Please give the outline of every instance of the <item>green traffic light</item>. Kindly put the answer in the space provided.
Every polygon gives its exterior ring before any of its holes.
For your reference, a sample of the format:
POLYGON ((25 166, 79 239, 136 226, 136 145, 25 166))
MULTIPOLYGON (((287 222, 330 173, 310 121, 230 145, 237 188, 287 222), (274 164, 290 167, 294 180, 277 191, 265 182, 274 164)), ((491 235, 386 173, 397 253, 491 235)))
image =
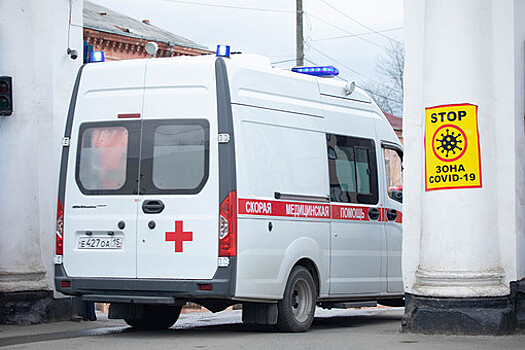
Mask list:
POLYGON ((9 108, 9 100, 5 97, 0 97, 0 110, 5 110, 9 108))

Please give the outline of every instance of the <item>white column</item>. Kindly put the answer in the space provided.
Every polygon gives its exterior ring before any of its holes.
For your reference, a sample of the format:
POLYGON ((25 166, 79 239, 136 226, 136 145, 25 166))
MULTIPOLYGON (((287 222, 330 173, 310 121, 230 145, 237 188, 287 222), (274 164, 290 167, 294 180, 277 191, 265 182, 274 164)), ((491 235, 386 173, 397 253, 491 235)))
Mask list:
POLYGON ((464 0, 460 1, 427 1, 425 11, 424 74, 423 99, 425 107, 450 104, 469 103, 478 106, 478 127, 480 132, 483 184, 482 189, 457 189, 424 192, 422 196, 422 214, 420 263, 416 275, 415 293, 420 295, 466 297, 493 296, 508 294, 508 287, 503 285, 504 272, 500 264, 499 245, 495 209, 497 186, 495 166, 496 156, 494 133, 496 118, 494 114, 494 88, 492 51, 493 45, 491 0, 464 0))
POLYGON ((489 334, 502 334, 510 331, 519 311, 514 309, 509 298, 510 286, 515 283, 524 283, 525 271, 525 172, 525 24, 523 20, 525 2, 521 0, 405 0, 406 59, 405 78, 404 135, 405 144, 403 272, 408 303, 404 326, 415 331, 434 332, 489 334), (464 103, 478 106, 478 127, 480 139, 481 170, 483 181, 481 188, 425 190, 425 108, 430 107, 464 103), (444 325, 443 320, 449 320, 450 325, 444 325))
POLYGON ((61 150, 60 142, 63 131, 73 84, 78 69, 82 62, 82 56, 73 61, 67 54, 68 45, 82 54, 82 0, 63 1, 47 0, 0 1, 0 32, 2 36, 0 43, 0 75, 12 76, 13 86, 14 114, 0 119, 0 195, 0 292, 8 292, 53 289, 53 262, 59 158, 61 150))

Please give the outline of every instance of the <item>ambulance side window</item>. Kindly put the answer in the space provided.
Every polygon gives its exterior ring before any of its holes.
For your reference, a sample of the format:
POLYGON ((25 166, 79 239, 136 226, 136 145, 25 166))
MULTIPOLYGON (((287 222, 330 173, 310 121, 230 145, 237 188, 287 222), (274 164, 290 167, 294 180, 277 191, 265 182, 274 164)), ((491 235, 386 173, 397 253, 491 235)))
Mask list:
POLYGON ((331 134, 327 134, 328 157, 330 178, 330 193, 331 201, 336 202, 366 204, 376 204, 378 200, 377 163, 374 141, 369 139, 364 139, 331 134))
POLYGON ((402 153, 400 150, 388 148, 384 148, 385 171, 387 184, 388 196, 395 201, 402 202, 402 169, 403 171, 402 162, 402 153))

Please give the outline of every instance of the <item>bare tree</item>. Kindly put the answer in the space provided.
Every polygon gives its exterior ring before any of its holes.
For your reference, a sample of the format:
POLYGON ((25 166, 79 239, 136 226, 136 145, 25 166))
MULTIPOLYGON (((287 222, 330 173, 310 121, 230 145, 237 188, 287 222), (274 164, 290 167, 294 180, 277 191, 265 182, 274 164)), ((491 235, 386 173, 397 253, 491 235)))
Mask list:
POLYGON ((366 86, 366 90, 370 93, 376 102, 383 111, 399 116, 402 116, 403 106, 403 95, 404 55, 404 48, 402 44, 395 42, 390 42, 389 46, 385 49, 385 54, 379 57, 376 64, 377 69, 383 78, 378 82, 366 86))

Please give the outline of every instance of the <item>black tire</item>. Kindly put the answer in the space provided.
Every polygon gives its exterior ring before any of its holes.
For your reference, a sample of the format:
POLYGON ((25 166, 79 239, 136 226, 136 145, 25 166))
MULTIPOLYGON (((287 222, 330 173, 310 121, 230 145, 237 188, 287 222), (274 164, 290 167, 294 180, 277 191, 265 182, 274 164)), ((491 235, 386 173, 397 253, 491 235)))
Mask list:
POLYGON ((313 277, 307 269, 302 266, 295 266, 288 279, 282 300, 278 301, 278 313, 277 328, 282 331, 289 332, 303 332, 309 329, 314 319, 316 300, 317 293, 313 277))
POLYGON ((144 305, 143 313, 143 317, 139 319, 125 319, 125 322, 129 325, 135 328, 152 330, 155 329, 159 330, 162 329, 167 329, 174 325, 178 318, 181 312, 182 306, 166 306, 148 305, 144 305))

